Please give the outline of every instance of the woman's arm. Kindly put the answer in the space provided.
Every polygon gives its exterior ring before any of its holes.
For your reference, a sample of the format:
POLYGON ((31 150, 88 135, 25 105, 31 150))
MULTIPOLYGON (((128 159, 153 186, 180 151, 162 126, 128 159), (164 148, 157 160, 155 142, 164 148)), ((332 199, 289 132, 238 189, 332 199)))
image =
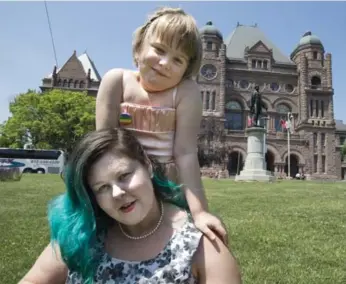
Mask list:
POLYGON ((192 214, 201 212, 202 211, 208 211, 208 207, 200 174, 200 168, 197 153, 197 142, 202 116, 202 101, 200 91, 198 85, 193 80, 187 80, 182 82, 178 89, 176 113, 176 129, 174 145, 174 156, 176 165, 177 165, 180 182, 184 185, 186 198, 192 214))
POLYGON ((65 263, 61 260, 60 249, 56 246, 53 247, 50 243, 43 251, 36 261, 34 265, 18 284, 60 284, 65 283, 67 277, 68 269, 65 263))
POLYGON ((120 105, 123 93, 123 69, 112 69, 106 73, 102 79, 98 92, 96 99, 96 130, 110 128, 114 128, 119 126, 120 105))
POLYGON ((237 264, 235 259, 232 255, 228 249, 220 239, 216 237, 216 241, 213 243, 206 237, 203 236, 201 240, 200 244, 194 257, 193 263, 197 276, 198 280, 198 284, 240 284, 242 283, 240 271, 237 264))

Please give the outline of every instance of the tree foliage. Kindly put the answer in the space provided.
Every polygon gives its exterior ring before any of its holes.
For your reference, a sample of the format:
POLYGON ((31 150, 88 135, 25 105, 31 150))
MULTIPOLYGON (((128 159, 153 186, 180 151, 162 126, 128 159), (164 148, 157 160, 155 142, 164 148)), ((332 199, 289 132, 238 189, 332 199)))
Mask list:
POLYGON ((344 160, 346 155, 346 142, 344 142, 344 144, 342 146, 341 150, 341 154, 342 160, 344 160))
POLYGON ((12 116, 4 124, 0 129, 1 133, 0 140, 0 146, 5 147, 22 148, 26 142, 31 141, 35 148, 62 149, 66 151, 70 151, 74 145, 84 134, 95 129, 95 98, 85 95, 87 93, 58 90, 52 90, 44 93, 40 93, 30 89, 28 92, 17 95, 10 104, 9 109, 12 116))
POLYGON ((0 146, 3 145, 7 145, 7 140, 6 140, 4 135, 3 135, 5 124, 6 123, 0 123, 0 146))
POLYGON ((223 127, 220 122, 213 118, 204 118, 204 121, 202 121, 202 127, 201 131, 198 136, 198 156, 199 162, 201 167, 210 167, 216 165, 220 166, 225 167, 225 161, 227 154, 228 148, 224 142, 223 127))
POLYGON ((228 151, 228 149, 225 145, 217 143, 213 143, 215 144, 209 144, 205 145, 201 144, 198 145, 198 157, 201 168, 202 167, 207 166, 205 167, 210 167, 216 165, 223 167, 227 167, 226 166, 225 162, 228 151))

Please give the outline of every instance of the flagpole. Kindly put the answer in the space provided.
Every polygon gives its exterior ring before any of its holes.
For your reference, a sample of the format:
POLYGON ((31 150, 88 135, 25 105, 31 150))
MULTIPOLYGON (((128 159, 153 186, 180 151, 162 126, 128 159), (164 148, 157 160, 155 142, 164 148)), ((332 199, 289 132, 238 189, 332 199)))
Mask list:
POLYGON ((287 133, 288 153, 288 178, 292 177, 291 176, 290 167, 290 127, 291 129, 290 120, 290 114, 291 116, 290 111, 287 115, 287 120, 286 125, 287 133))
POLYGON ((264 127, 265 133, 264 131, 263 146, 263 150, 265 156, 266 153, 266 149, 267 151, 266 146, 266 132, 267 130, 266 125, 266 121, 264 117, 264 127))
POLYGON ((267 117, 269 116, 262 118, 263 122, 264 130, 265 130, 263 140, 263 151, 265 163, 265 168, 267 168, 266 158, 267 148, 266 142, 267 130, 267 123, 269 118, 267 117))
POLYGON ((287 129, 288 133, 288 175, 289 179, 291 177, 290 172, 290 131, 291 130, 287 129))

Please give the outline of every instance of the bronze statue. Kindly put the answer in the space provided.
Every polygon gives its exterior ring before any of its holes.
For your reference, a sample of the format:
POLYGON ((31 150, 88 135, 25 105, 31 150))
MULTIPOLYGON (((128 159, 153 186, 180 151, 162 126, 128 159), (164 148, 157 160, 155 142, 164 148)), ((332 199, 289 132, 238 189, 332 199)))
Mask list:
POLYGON ((267 108, 264 103, 262 99, 262 97, 259 91, 259 87, 257 84, 254 89, 255 89, 251 97, 250 108, 251 118, 252 122, 252 126, 260 127, 258 124, 258 122, 259 118, 262 113, 262 110, 263 108, 267 110, 267 108))

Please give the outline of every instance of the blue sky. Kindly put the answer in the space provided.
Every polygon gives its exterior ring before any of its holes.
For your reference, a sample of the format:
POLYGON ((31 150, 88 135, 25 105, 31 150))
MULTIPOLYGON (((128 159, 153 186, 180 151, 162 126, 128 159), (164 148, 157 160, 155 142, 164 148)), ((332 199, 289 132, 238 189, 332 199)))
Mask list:
MULTIPOLYGON (((59 66, 63 64, 72 54, 75 49, 79 55, 86 50, 96 65, 101 76, 108 70, 115 67, 134 68, 131 53, 131 44, 132 34, 136 27, 142 24, 148 14, 158 7, 163 6, 181 7, 194 16, 200 27, 210 20, 216 25, 226 38, 238 23, 249 25, 257 23, 271 41, 288 56, 298 42, 303 33, 310 30, 322 40, 326 51, 332 53, 333 71, 335 118, 346 120, 346 112, 344 108, 346 97, 344 80, 346 61, 346 16, 346 2, 160 2, 156 2, 47 2, 54 36, 59 66)), ((0 2, 0 122, 6 120, 9 115, 8 104, 15 95, 30 89, 38 89, 42 78, 52 72, 55 63, 45 10, 44 2, 0 2)))

